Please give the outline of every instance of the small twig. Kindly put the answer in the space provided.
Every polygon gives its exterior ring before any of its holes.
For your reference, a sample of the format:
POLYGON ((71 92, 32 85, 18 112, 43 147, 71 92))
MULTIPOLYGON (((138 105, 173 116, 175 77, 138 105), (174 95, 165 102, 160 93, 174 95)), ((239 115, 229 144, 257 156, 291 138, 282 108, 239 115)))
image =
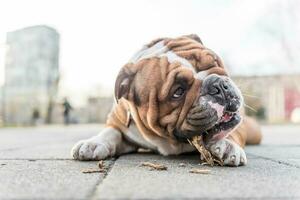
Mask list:
POLYGON ((205 145, 203 141, 203 136, 194 136, 191 141, 189 140, 187 141, 191 144, 198 150, 201 156, 202 165, 207 165, 214 166, 216 164, 222 166, 223 166, 223 161, 218 159, 218 158, 211 154, 205 147, 205 145))
POLYGON ((99 170, 100 169, 105 169, 106 168, 104 164, 104 161, 102 160, 101 159, 98 163, 99 170))
POLYGON ((204 174, 210 174, 211 172, 212 171, 208 169, 204 169, 194 168, 190 170, 189 173, 204 174))
POLYGON ((150 167, 151 169, 158 170, 167 170, 167 167, 161 164, 157 164, 149 162, 144 162, 139 166, 143 166, 150 167))
POLYGON ((214 164, 211 153, 207 150, 205 148, 203 144, 202 137, 200 136, 196 136, 190 141, 191 140, 187 140, 198 150, 202 157, 205 162, 212 166, 214 165, 214 164))
POLYGON ((103 159, 102 161, 101 159, 98 163, 98 168, 92 168, 84 169, 80 172, 85 173, 105 173, 107 171, 107 167, 105 167, 103 159))
POLYGON ((222 160, 214 159, 213 158, 214 162, 215 163, 216 163, 220 166, 224 166, 224 164, 222 160))
POLYGON ((90 169, 84 169, 80 172, 85 173, 103 173, 107 171, 104 169, 88 168, 90 169))

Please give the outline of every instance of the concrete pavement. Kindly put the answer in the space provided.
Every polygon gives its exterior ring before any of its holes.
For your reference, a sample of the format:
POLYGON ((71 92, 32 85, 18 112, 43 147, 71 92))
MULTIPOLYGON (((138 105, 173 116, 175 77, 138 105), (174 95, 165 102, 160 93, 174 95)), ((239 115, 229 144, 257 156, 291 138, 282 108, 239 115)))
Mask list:
POLYGON ((66 127, 58 126, 31 128, 8 128, 0 129, 0 199, 139 199, 300 199, 300 126, 263 126, 264 138, 262 145, 258 146, 250 146, 246 148, 248 159, 248 166, 236 168, 226 167, 204 167, 198 165, 198 155, 189 155, 164 157, 148 153, 132 154, 122 156, 115 160, 111 159, 104 162, 109 168, 108 172, 102 173, 83 174, 81 170, 89 168, 97 168, 97 162, 78 162, 71 159, 69 153, 71 147, 77 140, 86 138, 97 133, 103 127, 96 125, 80 125, 66 127), (141 167, 140 163, 147 161, 161 163, 169 168, 165 171, 152 171, 145 167, 141 167), (212 170, 210 174, 190 174, 189 170, 196 167, 212 170), (179 163, 187 164, 183 167, 179 163))

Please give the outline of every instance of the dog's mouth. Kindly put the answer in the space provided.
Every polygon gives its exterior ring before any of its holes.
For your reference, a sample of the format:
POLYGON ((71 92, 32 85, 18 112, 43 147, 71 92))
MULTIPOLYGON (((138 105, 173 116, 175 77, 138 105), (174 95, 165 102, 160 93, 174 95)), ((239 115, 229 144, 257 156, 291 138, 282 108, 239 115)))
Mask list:
POLYGON ((222 111, 219 116, 217 120, 212 124, 210 124, 206 129, 196 130, 198 129, 190 130, 186 130, 182 131, 179 129, 175 129, 174 132, 174 136, 175 136, 177 140, 181 141, 186 142, 186 139, 190 139, 195 136, 198 135, 202 135, 204 138, 205 143, 207 143, 211 141, 216 141, 221 139, 227 136, 230 132, 234 130, 241 121, 241 117, 239 111, 234 112, 222 111))
POLYGON ((206 140, 218 140, 223 138, 227 136, 241 121, 241 117, 238 111, 236 112, 230 112, 224 111, 223 115, 220 118, 212 128, 207 129, 204 133, 206 140))

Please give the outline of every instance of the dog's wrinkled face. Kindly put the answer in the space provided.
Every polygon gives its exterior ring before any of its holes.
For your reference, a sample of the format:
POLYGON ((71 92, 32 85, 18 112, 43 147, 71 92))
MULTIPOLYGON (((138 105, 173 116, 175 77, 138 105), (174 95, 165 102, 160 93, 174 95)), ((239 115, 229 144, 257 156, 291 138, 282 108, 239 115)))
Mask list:
POLYGON ((225 136, 235 127, 239 124, 241 118, 238 112, 243 100, 240 92, 231 79, 226 74, 223 65, 217 55, 203 46, 200 40, 193 38, 183 37, 176 40, 169 39, 157 42, 153 44, 137 54, 134 60, 124 67, 122 69, 118 76, 115 87, 115 95, 117 100, 124 100, 131 105, 130 110, 135 121, 139 121, 145 128, 162 137, 175 139, 179 141, 183 141, 196 135, 206 134, 206 140, 218 140, 225 136), (177 49, 181 45, 185 47, 177 49))
POLYGON ((220 76, 216 74, 211 74, 203 79, 199 97, 195 101, 193 105, 187 115, 182 126, 175 131, 175 135, 179 138, 183 139, 186 137, 191 137, 195 135, 199 135, 199 131, 200 132, 205 135, 207 140, 217 140, 223 138, 239 124, 241 120, 241 117, 239 111, 243 101, 243 99, 240 91, 229 77, 225 76, 220 76))

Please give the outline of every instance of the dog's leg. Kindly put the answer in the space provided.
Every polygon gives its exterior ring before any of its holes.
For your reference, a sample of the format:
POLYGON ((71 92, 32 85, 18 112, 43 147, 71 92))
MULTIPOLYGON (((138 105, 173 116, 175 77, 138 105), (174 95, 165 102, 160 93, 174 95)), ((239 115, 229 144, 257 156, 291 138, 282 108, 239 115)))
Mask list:
POLYGON ((208 144, 210 152, 218 158, 224 161, 224 165, 231 166, 238 166, 245 165, 247 164, 247 160, 245 152, 242 148, 242 147, 237 144, 236 142, 229 138, 225 138, 223 139, 222 139, 213 143, 208 144))
POLYGON ((225 165, 233 166, 246 165, 247 161, 246 154, 242 148, 247 144, 259 144, 262 138, 262 135, 258 123, 253 119, 243 115, 243 120, 241 124, 237 128, 231 132, 227 138, 216 142, 213 144, 209 145, 209 148, 212 153, 219 158, 224 160, 225 165))
POLYGON ((71 154, 74 159, 83 160, 100 160, 109 157, 126 153, 132 152, 137 150, 137 147, 131 144, 130 144, 122 138, 122 133, 116 129, 111 127, 107 127, 96 136, 93 137, 86 140, 82 140, 75 144, 71 150, 71 154))

